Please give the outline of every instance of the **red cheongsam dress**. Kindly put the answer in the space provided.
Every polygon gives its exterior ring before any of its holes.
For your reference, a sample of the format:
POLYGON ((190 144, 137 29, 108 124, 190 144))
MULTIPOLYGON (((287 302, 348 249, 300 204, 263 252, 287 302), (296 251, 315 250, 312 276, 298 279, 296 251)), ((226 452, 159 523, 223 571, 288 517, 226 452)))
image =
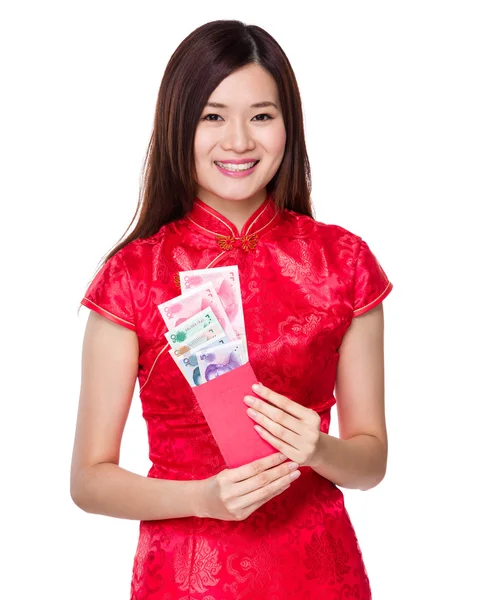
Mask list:
MULTIPOLYGON (((263 204, 248 219, 241 232, 224 216, 197 198, 190 213, 164 226, 153 236, 131 242, 105 263, 88 287, 81 304, 136 333, 139 341, 139 364, 138 377, 143 414, 147 424, 151 465, 147 477, 176 480, 206 479, 227 468, 190 386, 167 351, 166 326, 157 306, 180 294, 179 272, 238 264, 249 358, 257 378, 266 386, 315 411, 321 416, 321 431, 328 433, 331 407, 337 402, 334 393, 339 347, 352 319, 375 307, 391 292, 392 284, 365 240, 338 225, 326 224, 287 209, 280 211, 269 194, 263 204)), ((267 502, 242 522, 192 517, 140 522, 139 539, 133 561, 131 600, 370 600, 370 585, 356 535, 345 508, 343 494, 337 486, 308 467, 300 467, 301 475, 287 491, 267 502)))

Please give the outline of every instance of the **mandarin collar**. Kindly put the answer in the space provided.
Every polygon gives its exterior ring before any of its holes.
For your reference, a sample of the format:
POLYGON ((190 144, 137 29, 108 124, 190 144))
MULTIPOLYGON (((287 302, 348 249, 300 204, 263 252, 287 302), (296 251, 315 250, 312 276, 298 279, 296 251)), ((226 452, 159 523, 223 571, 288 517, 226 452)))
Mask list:
POLYGON ((264 202, 252 214, 244 224, 240 233, 237 228, 230 220, 197 197, 194 200, 192 210, 185 215, 188 224, 199 231, 212 236, 218 243, 222 249, 230 249, 239 246, 246 250, 252 249, 256 246, 259 236, 267 232, 279 219, 281 212, 269 192, 264 202))

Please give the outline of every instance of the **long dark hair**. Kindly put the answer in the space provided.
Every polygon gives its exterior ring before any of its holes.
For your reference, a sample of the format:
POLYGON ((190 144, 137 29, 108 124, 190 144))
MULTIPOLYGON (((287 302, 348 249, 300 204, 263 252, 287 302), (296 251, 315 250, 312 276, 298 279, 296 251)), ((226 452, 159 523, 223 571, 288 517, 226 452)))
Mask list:
POLYGON ((237 20, 216 20, 198 27, 182 41, 169 60, 160 85, 155 112, 154 125, 144 162, 142 180, 136 212, 124 235, 139 215, 137 223, 132 232, 108 253, 105 262, 131 241, 152 236, 164 225, 181 217, 191 210, 197 189, 193 145, 199 118, 213 90, 232 72, 248 64, 257 63, 271 74, 277 84, 286 133, 286 145, 282 162, 277 172, 267 186, 267 191, 281 209, 285 208, 313 217, 311 197, 311 176, 304 135, 302 106, 296 78, 286 55, 274 38, 258 26, 245 24, 237 20))

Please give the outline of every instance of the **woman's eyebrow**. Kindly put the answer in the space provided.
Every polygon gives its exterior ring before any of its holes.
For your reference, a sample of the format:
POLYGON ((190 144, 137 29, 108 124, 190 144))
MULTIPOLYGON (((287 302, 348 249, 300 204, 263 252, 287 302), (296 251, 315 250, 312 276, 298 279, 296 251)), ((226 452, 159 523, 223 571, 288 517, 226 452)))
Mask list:
MULTIPOLYGON (((250 108, 263 108, 267 107, 272 106, 278 110, 280 108, 274 102, 268 101, 264 101, 256 103, 250 105, 250 108)), ((209 102, 205 105, 208 107, 217 108, 228 108, 228 106, 224 104, 215 102, 209 102)))

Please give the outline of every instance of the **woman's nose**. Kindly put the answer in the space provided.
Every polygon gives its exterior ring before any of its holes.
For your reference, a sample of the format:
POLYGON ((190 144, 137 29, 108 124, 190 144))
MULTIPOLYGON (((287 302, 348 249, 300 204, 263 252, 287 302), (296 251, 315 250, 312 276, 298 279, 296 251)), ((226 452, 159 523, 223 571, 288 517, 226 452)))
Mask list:
POLYGON ((225 126, 223 145, 224 149, 233 149, 238 152, 242 152, 247 149, 253 146, 253 141, 249 127, 249 125, 240 120, 234 120, 225 126))

